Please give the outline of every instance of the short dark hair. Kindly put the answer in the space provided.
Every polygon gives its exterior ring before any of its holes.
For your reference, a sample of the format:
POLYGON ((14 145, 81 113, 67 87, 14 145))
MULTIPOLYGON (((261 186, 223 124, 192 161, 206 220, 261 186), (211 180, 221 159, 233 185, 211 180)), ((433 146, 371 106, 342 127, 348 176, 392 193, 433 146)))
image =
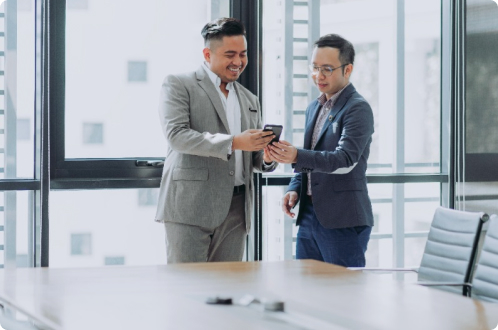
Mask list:
POLYGON ((206 24, 202 29, 201 34, 204 39, 206 47, 211 40, 222 40, 226 36, 237 36, 241 35, 246 36, 245 28, 241 21, 237 19, 233 18, 219 18, 215 20, 206 24))
POLYGON ((319 38, 314 44, 318 48, 326 47, 330 47, 335 48, 339 50, 339 59, 342 65, 350 64, 354 64, 355 52, 353 45, 347 40, 336 34, 328 34, 319 38))

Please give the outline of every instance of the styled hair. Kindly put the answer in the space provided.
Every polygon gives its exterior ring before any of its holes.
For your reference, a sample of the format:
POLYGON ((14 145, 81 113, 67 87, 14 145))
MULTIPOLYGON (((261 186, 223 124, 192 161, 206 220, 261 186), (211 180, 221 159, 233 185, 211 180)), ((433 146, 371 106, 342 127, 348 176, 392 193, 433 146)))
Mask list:
POLYGON ((353 45, 347 40, 336 34, 328 34, 319 38, 314 44, 317 48, 328 47, 335 48, 339 50, 339 59, 342 65, 350 64, 354 64, 355 52, 353 45))
POLYGON ((215 20, 206 24, 202 29, 201 34, 204 39, 205 46, 208 46, 210 41, 215 40, 221 41, 225 36, 237 36, 241 35, 246 36, 245 28, 241 21, 237 19, 233 18, 219 18, 215 20))

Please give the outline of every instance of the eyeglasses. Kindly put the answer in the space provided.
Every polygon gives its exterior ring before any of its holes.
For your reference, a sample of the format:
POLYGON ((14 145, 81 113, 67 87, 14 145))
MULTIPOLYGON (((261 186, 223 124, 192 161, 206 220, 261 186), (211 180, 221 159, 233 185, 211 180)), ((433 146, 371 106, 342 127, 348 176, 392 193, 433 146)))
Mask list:
POLYGON ((310 70, 313 75, 317 75, 319 72, 325 76, 331 76, 334 70, 341 68, 349 64, 344 64, 338 67, 334 68, 333 68, 329 66, 316 66, 312 64, 310 64, 309 67, 310 70))

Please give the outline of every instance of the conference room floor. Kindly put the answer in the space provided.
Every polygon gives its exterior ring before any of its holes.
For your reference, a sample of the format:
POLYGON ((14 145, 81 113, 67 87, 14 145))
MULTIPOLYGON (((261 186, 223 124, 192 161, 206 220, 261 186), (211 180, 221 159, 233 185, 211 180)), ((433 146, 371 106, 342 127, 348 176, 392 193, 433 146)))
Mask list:
POLYGON ((0 301, 6 308, 22 312, 41 329, 62 329, 67 330, 96 329, 315 329, 494 329, 498 324, 498 304, 486 303, 435 289, 402 282, 376 275, 348 270, 342 267, 311 260, 295 260, 276 262, 247 262, 182 264, 139 267, 123 266, 72 269, 28 268, 0 271, 0 301), (276 300, 285 302, 285 312, 264 311, 263 304, 254 303, 246 306, 240 300, 250 294, 263 302, 276 300), (206 305, 206 299, 214 296, 234 298, 235 305, 206 305))

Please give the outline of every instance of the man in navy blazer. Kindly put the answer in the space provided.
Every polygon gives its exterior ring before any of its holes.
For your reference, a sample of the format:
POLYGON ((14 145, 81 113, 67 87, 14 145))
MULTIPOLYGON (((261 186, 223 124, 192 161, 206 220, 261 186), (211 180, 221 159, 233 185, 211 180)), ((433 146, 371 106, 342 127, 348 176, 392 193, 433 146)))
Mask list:
POLYGON ((367 188, 366 171, 374 127, 373 114, 370 106, 349 81, 353 69, 354 55, 354 47, 350 42, 335 34, 330 34, 321 37, 315 44, 310 67, 312 79, 322 94, 309 105, 306 111, 304 149, 298 149, 286 141, 275 143, 270 147, 272 159, 281 163, 292 163, 296 174, 292 180, 282 201, 282 209, 287 215, 294 217, 292 210, 299 200, 300 206, 296 224, 300 226, 297 236, 296 255, 297 259, 313 259, 350 267, 365 267, 365 254, 373 223, 372 207, 367 188))

